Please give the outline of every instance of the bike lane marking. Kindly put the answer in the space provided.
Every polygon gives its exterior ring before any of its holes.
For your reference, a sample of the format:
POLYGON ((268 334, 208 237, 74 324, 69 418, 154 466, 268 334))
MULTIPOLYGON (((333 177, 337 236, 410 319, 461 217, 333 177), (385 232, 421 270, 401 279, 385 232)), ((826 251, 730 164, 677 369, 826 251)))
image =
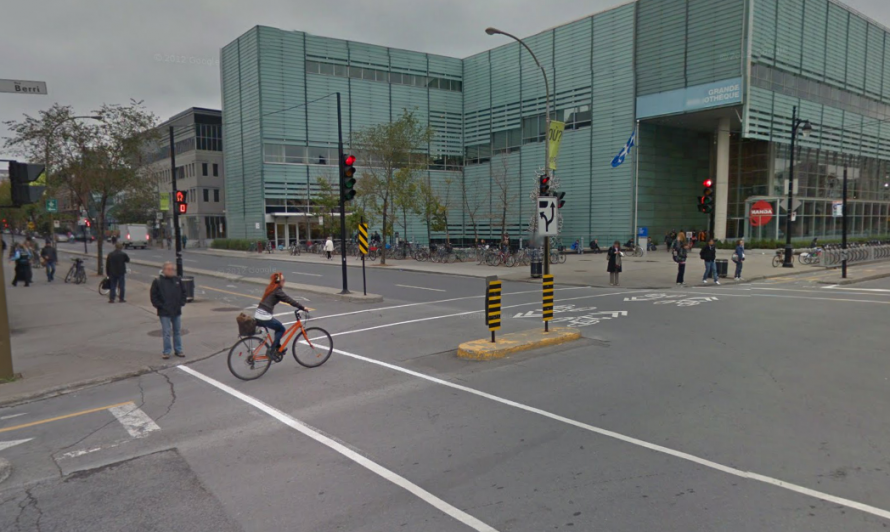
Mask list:
POLYGON ((471 515, 450 504, 394 472, 380 465, 343 444, 323 434, 313 427, 253 397, 243 393, 187 366, 176 366, 181 370, 242 401, 265 413, 274 419, 312 439, 358 464, 388 481, 404 489, 440 511, 471 528, 480 532, 497 532, 497 530, 471 515))
MULTIPOLYGON (((435 377, 389 363, 333 348, 333 352, 357 360, 376 365, 470 394, 560 422, 587 431, 687 461, 734 476, 763 483, 807 496, 826 501, 890 520, 890 511, 788 482, 779 479, 729 466, 691 454, 579 421, 466 386, 435 377)), ((193 371, 184 366, 177 366, 182 370, 193 371)))

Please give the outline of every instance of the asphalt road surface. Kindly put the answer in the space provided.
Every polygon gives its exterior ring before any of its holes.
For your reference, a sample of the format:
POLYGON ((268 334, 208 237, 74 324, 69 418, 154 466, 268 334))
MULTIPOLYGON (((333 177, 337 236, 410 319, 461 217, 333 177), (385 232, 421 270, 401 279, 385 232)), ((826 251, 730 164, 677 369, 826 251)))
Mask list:
MULTIPOLYGON (((389 271, 375 275, 372 291, 386 296, 385 303, 361 306, 307 295, 317 325, 330 330, 336 354, 321 368, 307 369, 286 358, 257 381, 242 382, 230 375, 223 356, 57 397, 0 410, 0 457, 13 465, 13 475, 0 485, 0 530, 380 531, 707 530, 859 531, 885 529, 890 523, 890 456, 890 368, 885 327, 890 310, 890 279, 841 287, 806 278, 708 288, 649 291, 556 286, 556 324, 581 328, 582 341, 490 362, 468 362, 455 357, 457 343, 487 336, 482 321, 482 280, 389 271)), ((539 285, 504 283, 504 333, 541 326, 539 285)), ((200 295, 242 308, 255 304, 261 287, 198 277, 200 295)), ((187 254, 194 267, 271 267, 265 262, 187 254)), ((288 264, 292 271, 323 276, 298 281, 337 286, 337 268, 288 264)), ((132 279, 145 282, 158 272, 136 265, 132 279)), ((277 308, 287 322, 287 308, 277 308)))

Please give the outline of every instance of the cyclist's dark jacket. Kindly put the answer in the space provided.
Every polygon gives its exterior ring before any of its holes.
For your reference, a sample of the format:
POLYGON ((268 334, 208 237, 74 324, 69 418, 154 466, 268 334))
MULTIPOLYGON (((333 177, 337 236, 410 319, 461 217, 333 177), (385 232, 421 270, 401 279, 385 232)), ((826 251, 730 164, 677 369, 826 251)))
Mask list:
POLYGON ((152 282, 150 293, 151 304, 157 309, 158 316, 165 317, 175 317, 181 315, 183 306, 185 305, 187 296, 185 287, 182 283, 180 278, 176 276, 172 277, 167 277, 162 274, 152 282))
POLYGON ((306 310, 304 306, 286 294, 283 289, 280 287, 277 288, 259 303, 258 308, 271 314, 275 305, 280 302, 282 302, 302 310, 306 310))

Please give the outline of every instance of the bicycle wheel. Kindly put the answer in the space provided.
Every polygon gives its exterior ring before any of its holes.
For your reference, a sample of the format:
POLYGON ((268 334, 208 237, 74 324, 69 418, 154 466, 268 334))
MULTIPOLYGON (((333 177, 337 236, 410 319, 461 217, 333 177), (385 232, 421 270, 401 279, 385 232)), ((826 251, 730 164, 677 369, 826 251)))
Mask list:
POLYGON ((71 282, 74 280, 75 268, 73 265, 72 267, 66 275, 64 282, 67 283, 71 282))
POLYGON ((782 258, 777 255, 773 257, 772 262, 772 266, 775 267, 779 267, 783 262, 783 258, 782 258))
POLYGON ((506 267, 511 267, 515 266, 516 263, 515 258, 513 255, 509 255, 505 257, 504 263, 506 267))
POLYGON ((110 282, 107 277, 100 281, 98 291, 100 295, 105 296, 109 294, 110 290, 110 282))
POLYGON ((75 284, 82 284, 86 282, 86 275, 84 270, 80 270, 76 272, 74 280, 75 284))
POLYGON ((310 368, 318 367, 328 360, 332 352, 333 346, 333 342, 330 335, 326 330, 316 327, 306 328, 295 336, 292 346, 292 352, 295 359, 299 364, 305 367, 310 368), (305 344, 302 344, 304 331, 306 334, 305 344))
POLYGON ((265 341, 257 335, 243 338, 234 344, 230 350, 228 356, 228 366, 232 374, 236 377, 242 380, 252 380, 260 377, 266 372, 271 364, 271 359, 265 354, 266 348, 265 341))

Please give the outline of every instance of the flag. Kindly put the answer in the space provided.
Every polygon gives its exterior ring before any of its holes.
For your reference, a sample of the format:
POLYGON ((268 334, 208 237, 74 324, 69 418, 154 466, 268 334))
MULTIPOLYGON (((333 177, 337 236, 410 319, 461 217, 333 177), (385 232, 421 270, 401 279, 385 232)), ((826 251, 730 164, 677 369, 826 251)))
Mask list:
POLYGON ((616 157, 612 160, 611 165, 614 168, 620 166, 625 160, 627 156, 635 145, 636 128, 628 140, 626 145, 622 149, 616 157))

